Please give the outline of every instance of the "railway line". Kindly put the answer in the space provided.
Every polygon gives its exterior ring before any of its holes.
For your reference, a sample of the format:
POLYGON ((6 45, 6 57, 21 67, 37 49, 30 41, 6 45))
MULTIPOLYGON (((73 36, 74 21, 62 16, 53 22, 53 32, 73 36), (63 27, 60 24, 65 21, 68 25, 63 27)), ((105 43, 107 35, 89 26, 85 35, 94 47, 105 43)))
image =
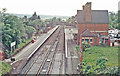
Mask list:
MULTIPOLYGON (((61 29, 60 33, 59 34, 58 40, 58 44, 56 48, 56 53, 54 58, 54 62, 52 63, 54 63, 52 67, 50 68, 52 69, 50 73, 51 74, 65 74, 65 58, 64 54, 65 56, 64 50, 65 46, 64 48, 64 29, 61 29)), ((63 28, 63 27, 62 26, 62 28, 63 28)))
MULTIPOLYGON (((59 27, 49 38, 43 45, 43 46, 38 49, 37 51, 31 58, 24 67, 20 74, 24 74, 26 76, 28 74, 33 74, 37 75, 42 74, 51 74, 55 60, 56 53, 59 51, 55 50, 61 47, 58 47, 59 42, 60 44, 61 33, 64 33, 60 31, 63 30, 63 27, 59 26, 59 27)), ((63 63, 63 62, 61 59, 61 67, 63 63)))

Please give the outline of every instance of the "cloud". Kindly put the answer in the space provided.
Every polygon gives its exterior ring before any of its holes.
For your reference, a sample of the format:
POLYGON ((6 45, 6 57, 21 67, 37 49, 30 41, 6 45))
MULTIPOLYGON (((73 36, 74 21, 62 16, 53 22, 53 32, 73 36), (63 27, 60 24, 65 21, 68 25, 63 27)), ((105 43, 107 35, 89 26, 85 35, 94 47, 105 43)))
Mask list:
POLYGON ((52 15, 64 15, 71 16, 76 14, 78 9, 81 10, 82 10, 82 5, 83 5, 87 2, 92 2, 92 9, 95 10, 102 10, 117 11, 118 9, 118 1, 120 0, 0 0, 0 8, 7 8, 7 12, 13 13, 28 14, 33 14, 34 10, 35 11, 39 14, 52 15))

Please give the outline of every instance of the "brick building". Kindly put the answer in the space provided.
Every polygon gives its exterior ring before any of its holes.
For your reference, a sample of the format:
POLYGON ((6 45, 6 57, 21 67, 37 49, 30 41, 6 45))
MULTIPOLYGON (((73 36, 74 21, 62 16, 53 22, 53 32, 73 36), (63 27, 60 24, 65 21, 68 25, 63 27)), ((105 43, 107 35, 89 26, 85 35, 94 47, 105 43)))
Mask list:
MULTIPOLYGON (((87 2, 84 6, 83 4, 83 10, 77 10, 77 15, 75 17, 76 26, 78 29, 78 33, 81 34, 87 29, 91 32, 90 33, 97 35, 97 38, 96 36, 94 37, 91 38, 97 41, 94 41, 92 45, 100 45, 101 40, 102 41, 107 44, 108 40, 108 36, 107 38, 108 34, 109 21, 108 10, 91 10, 91 2, 87 2)), ((88 30, 87 32, 89 33, 88 30)))

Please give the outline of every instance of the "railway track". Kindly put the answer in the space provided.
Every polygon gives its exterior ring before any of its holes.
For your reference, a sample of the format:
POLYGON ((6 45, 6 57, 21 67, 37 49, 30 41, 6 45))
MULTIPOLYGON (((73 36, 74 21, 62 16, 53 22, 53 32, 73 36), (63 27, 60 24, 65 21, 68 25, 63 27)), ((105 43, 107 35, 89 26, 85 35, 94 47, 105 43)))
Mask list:
POLYGON ((65 58, 64 53, 64 31, 63 26, 59 34, 58 40, 58 44, 56 48, 56 54, 55 55, 53 64, 50 69, 51 69, 49 73, 50 74, 66 74, 64 73, 65 69, 65 65, 64 61, 65 63, 64 59, 65 61, 64 56, 65 58), (63 69, 63 67, 64 67, 64 68, 63 69))
POLYGON ((54 60, 56 52, 57 52, 56 49, 58 45, 59 41, 59 39, 61 31, 62 28, 61 27, 57 35, 56 40, 52 48, 46 58, 42 65, 42 68, 41 66, 37 73, 37 75, 42 74, 51 74, 53 63, 54 65, 54 60))
POLYGON ((39 53, 38 51, 36 55, 34 55, 33 59, 29 60, 28 66, 27 64, 26 66, 23 71, 23 72, 20 73, 23 74, 26 76, 28 74, 33 74, 37 75, 42 74, 50 74, 52 69, 52 66, 54 62, 54 58, 56 53, 56 48, 59 42, 60 33, 61 29, 61 27, 59 27, 51 36, 44 45, 41 49, 38 49, 39 53))

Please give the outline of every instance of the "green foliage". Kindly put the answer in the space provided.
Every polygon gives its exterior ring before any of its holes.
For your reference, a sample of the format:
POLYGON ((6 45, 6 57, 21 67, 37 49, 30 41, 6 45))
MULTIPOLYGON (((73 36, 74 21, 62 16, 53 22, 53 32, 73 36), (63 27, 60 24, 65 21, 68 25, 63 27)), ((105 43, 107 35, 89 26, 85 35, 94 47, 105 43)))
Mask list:
MULTIPOLYGON (((20 18, 16 16, 8 14, 4 14, 3 12, 4 16, 3 14, 2 17, 0 25, 2 28, 2 39, 1 37, 4 47, 5 45, 6 50, 7 48, 9 52, 11 49, 10 44, 15 41, 16 41, 16 48, 18 48, 18 45, 21 43, 25 42, 25 29, 23 21, 23 18, 20 18)), ((26 26, 26 32, 27 36, 26 34, 28 40, 29 39, 31 38, 33 33, 36 31, 34 27, 32 26, 26 26)))
POLYGON ((29 39, 31 38, 33 33, 36 31, 35 28, 34 28, 31 26, 27 26, 26 28, 26 32, 28 36, 28 40, 29 39))
POLYGON ((9 15, 5 15, 2 17, 2 21, 4 24, 2 30, 2 39, 4 46, 10 50, 10 44, 11 42, 16 41, 16 44, 19 44, 20 42, 20 30, 16 28, 18 28, 19 27, 16 27, 21 25, 17 24, 19 21, 19 19, 15 16, 9 15))
POLYGON ((2 61, 0 61, 0 64, 1 68, 0 66, 1 74, 5 74, 10 71, 11 66, 9 64, 2 61))
MULTIPOLYGON (((118 67, 114 66, 114 67, 107 68, 106 65, 106 61, 107 63, 108 59, 104 57, 101 57, 97 59, 96 64, 95 66, 91 65, 86 64, 88 63, 82 62, 81 65, 81 74, 116 74, 116 75, 120 74, 119 70, 118 72, 118 67)), ((78 73, 80 68, 79 64, 78 63, 78 73)))
POLYGON ((90 73, 92 72, 93 74, 97 74, 95 73, 100 74, 106 74, 104 73, 108 74, 107 73, 111 74, 115 73, 113 74, 118 74, 117 67, 118 69, 118 47, 106 47, 98 46, 94 46, 90 48, 86 51, 88 52, 83 52, 83 62, 86 64, 88 64, 84 67, 91 66, 90 73))
POLYGON ((82 62, 81 65, 81 73, 84 74, 90 74, 91 70, 91 66, 88 66, 87 63, 82 62))
POLYGON ((93 63, 96 63, 97 58, 100 57, 104 57, 108 59, 107 66, 106 64, 107 67, 118 66, 118 47, 106 47, 98 46, 95 46, 91 47, 91 48, 86 51, 88 52, 83 52, 83 61, 86 62, 91 65, 96 65, 93 63))
POLYGON ((100 74, 100 73, 104 73, 104 70, 106 70, 106 64, 105 63, 109 60, 107 58, 103 57, 99 57, 97 60, 96 65, 97 67, 95 69, 96 72, 100 74))
POLYGON ((86 41, 85 40, 82 44, 83 51, 87 51, 86 50, 91 47, 91 45, 86 41))
POLYGON ((118 25, 119 24, 118 21, 118 13, 110 12, 109 13, 109 28, 114 28, 118 29, 119 28, 118 25))
POLYGON ((75 47, 77 52, 81 51, 79 46, 77 47, 75 47))
POLYGON ((109 68, 106 70, 106 73, 112 74, 116 74, 116 75, 120 74, 120 71, 118 69, 119 67, 114 66, 109 68))

